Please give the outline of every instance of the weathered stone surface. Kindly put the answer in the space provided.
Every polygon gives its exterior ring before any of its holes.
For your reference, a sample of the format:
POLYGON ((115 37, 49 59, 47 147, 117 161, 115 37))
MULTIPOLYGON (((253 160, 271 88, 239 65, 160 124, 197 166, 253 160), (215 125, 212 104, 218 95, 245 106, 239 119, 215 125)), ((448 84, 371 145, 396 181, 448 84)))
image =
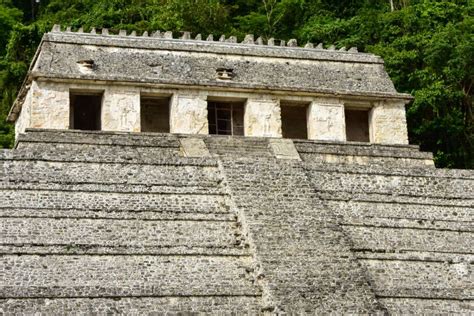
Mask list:
POLYGON ((472 311, 473 292, 472 273, 473 252, 474 174, 468 170, 441 170, 423 166, 430 156, 417 151, 417 146, 331 143, 320 141, 296 141, 264 138, 38 130, 29 130, 18 138, 17 150, 0 150, 0 255, 0 312, 7 314, 45 313, 50 314, 79 313, 206 313, 210 314, 319 313, 468 313, 472 311), (210 157, 182 157, 183 139, 198 139, 210 153, 210 157), (274 141, 292 142, 303 160, 286 160, 275 158, 274 141), (349 157, 362 157, 364 163, 354 161, 327 163, 316 158, 328 154, 349 157))
POLYGON ((20 134, 25 132, 26 129, 30 127, 31 121, 31 104, 33 89, 30 88, 25 97, 25 98, 22 109, 21 110, 21 115, 18 116, 18 118, 15 123, 15 139, 17 140, 20 134))
POLYGON ((233 315, 240 314, 244 311, 249 314, 255 315, 260 313, 261 299, 257 296, 190 296, 188 297, 133 297, 117 299, 113 298, 47 298, 23 300, 21 299, 12 299, 0 300, 0 312, 6 315, 29 314, 33 314, 38 313, 52 315, 61 315, 75 313, 79 311, 89 314, 99 313, 102 314, 125 314, 130 315, 153 314, 193 314, 198 313, 224 315, 233 315))
POLYGON ((369 117, 371 130, 370 129, 371 137, 371 141, 375 143, 386 144, 408 144, 408 135, 405 114, 404 103, 383 102, 376 105, 372 109, 369 117))
POLYGON ((1 231, 5 234, 2 241, 2 245, 9 245, 14 252, 25 251, 25 245, 31 245, 31 249, 41 253, 44 247, 52 253, 51 248, 56 247, 69 254, 80 253, 117 253, 121 254, 162 253, 196 253, 207 254, 214 249, 220 252, 227 249, 236 253, 243 248, 235 246, 240 237, 234 220, 226 221, 180 220, 151 220, 147 219, 139 220, 124 220, 117 218, 97 219, 91 218, 85 219, 78 217, 72 218, 58 218, 53 221, 49 218, 4 218, 0 224, 1 231))
POLYGON ((270 147, 272 150, 276 158, 281 159, 292 159, 301 160, 301 159, 293 143, 290 139, 275 139, 273 138, 269 140, 270 147))
MULTIPOLYGON (((287 60, 279 58, 263 58, 254 56, 253 53, 243 55, 247 58, 241 59, 242 54, 230 52, 217 59, 214 53, 201 52, 179 53, 164 48, 151 51, 147 49, 134 48, 120 49, 119 54, 116 47, 94 46, 93 41, 86 45, 46 42, 41 46, 43 51, 32 73, 35 78, 42 77, 69 79, 81 79, 146 82, 168 84, 197 84, 218 87, 224 84, 215 79, 215 71, 219 68, 233 68, 236 75, 232 81, 226 81, 225 86, 252 89, 263 88, 271 90, 281 90, 329 93, 340 91, 346 94, 401 97, 407 96, 397 94, 390 79, 384 70, 382 63, 353 63, 349 68, 345 64, 313 59, 309 62, 295 58, 291 51, 285 52, 287 60), (98 68, 90 73, 82 73, 75 62, 84 59, 93 59, 98 68), (162 65, 158 74, 154 69, 155 65, 162 65), (48 66, 52 58, 52 67, 48 66), (123 60, 127 60, 127 64, 123 65, 123 60), (72 71, 65 72, 64 68, 72 71), (64 54, 69 58, 63 58, 64 54)), ((252 45, 259 48, 266 48, 261 45, 252 45)), ((342 54, 342 52, 331 52, 335 55, 342 54)), ((159 42, 166 42, 160 38, 159 42)), ((233 44, 223 42, 224 45, 233 44)), ((213 42, 211 47, 217 46, 213 42)))
POLYGON ((389 311, 395 314, 446 314, 472 314, 474 310, 472 300, 433 299, 415 298, 380 298, 381 302, 387 307, 389 311))
POLYGON ((4 255, 0 260, 0 265, 9 272, 3 278, 4 283, 0 285, 0 296, 6 298, 37 297, 118 297, 162 296, 225 295, 245 295, 254 296, 259 294, 258 289, 252 285, 251 276, 246 272, 246 268, 250 268, 250 263, 247 257, 234 258, 230 257, 182 256, 104 256, 66 256, 4 255), (23 285, 17 286, 18 280, 22 280, 23 285))
POLYGON ((254 137, 256 138, 244 137, 213 136, 207 137, 204 140, 211 154, 216 154, 220 156, 247 157, 273 157, 273 153, 268 150, 269 146, 268 139, 266 138, 254 137))
POLYGON ((379 312, 384 309, 377 304, 374 296, 364 278, 364 274, 351 254, 343 233, 336 223, 336 219, 324 210, 324 206, 314 192, 304 170, 297 161, 287 161, 271 159, 258 159, 240 160, 224 159, 223 170, 226 176, 236 204, 242 215, 242 219, 255 251, 263 274, 264 294, 268 291, 265 304, 274 313, 282 312, 290 314, 336 312, 369 313, 379 312))
POLYGON ((207 148, 203 140, 199 138, 181 138, 180 141, 181 146, 183 154, 186 157, 206 157, 210 156, 209 150, 207 148))
POLYGON ((349 143, 328 141, 324 142, 319 142, 299 140, 293 140, 297 149, 304 161, 316 163, 348 164, 380 166, 385 167, 391 166, 398 167, 434 167, 433 154, 426 152, 420 152, 417 146, 403 145, 394 146, 392 145, 383 145, 364 143, 349 143))

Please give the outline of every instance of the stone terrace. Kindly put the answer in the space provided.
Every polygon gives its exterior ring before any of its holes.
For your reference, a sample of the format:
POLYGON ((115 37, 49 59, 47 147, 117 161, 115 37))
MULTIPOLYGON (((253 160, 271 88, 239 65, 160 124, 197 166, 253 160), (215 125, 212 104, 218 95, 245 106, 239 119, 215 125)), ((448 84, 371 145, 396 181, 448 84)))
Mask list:
POLYGON ((277 139, 164 134, 28 130, 18 138, 16 149, 1 151, 0 212, 0 261, 0 312, 7 314, 121 313, 136 314, 147 312, 168 313, 200 312, 225 314, 238 313, 258 314, 273 313, 473 313, 474 287, 472 274, 474 234, 474 175, 472 171, 434 169, 430 154, 419 152, 416 146, 388 146, 352 143, 348 144, 311 141, 285 141, 277 139), (281 146, 294 146, 296 155, 281 159, 281 146), (189 140, 203 145, 198 152, 188 150, 189 140))

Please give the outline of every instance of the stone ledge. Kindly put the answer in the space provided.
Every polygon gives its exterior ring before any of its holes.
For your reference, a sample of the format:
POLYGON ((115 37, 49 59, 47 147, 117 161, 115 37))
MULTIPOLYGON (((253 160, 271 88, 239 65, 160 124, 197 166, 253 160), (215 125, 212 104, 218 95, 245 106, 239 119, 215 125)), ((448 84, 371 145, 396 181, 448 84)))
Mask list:
POLYGON ((459 232, 470 232, 474 233, 474 227, 472 223, 460 220, 456 221, 442 219, 430 220, 418 218, 418 219, 399 218, 391 217, 390 209, 387 209, 386 217, 370 217, 345 215, 339 223, 343 226, 352 227, 356 228, 361 227, 397 229, 432 231, 459 232))
POLYGON ((253 45, 215 41, 186 40, 149 37, 138 37, 100 36, 83 33, 63 33, 52 32, 44 34, 43 42, 76 44, 81 45, 93 45, 113 47, 131 48, 135 48, 151 50, 163 50, 180 51, 239 55, 265 57, 289 58, 300 59, 338 61, 343 62, 368 63, 383 64, 383 60, 379 57, 372 54, 360 53, 355 54, 350 52, 336 51, 317 49, 308 49, 297 47, 285 47, 277 46, 253 45))
POLYGON ((338 200, 336 196, 334 199, 324 196, 324 200, 327 206, 338 216, 343 218, 347 217, 352 219, 361 218, 360 221, 369 218, 375 218, 391 220, 410 220, 428 223, 432 221, 444 221, 456 223, 461 222, 469 223, 474 222, 474 213, 469 206, 445 205, 440 205, 413 203, 406 203, 390 201, 382 198, 378 201, 346 200, 338 200))
POLYGON ((470 181, 474 179, 474 171, 461 169, 445 169, 425 168, 415 167, 411 168, 395 167, 386 167, 378 165, 362 165, 340 164, 335 164, 316 162, 317 163, 305 162, 304 166, 309 171, 323 172, 332 173, 369 175, 394 176, 429 178, 454 179, 470 181))
POLYGON ((229 213, 229 208, 226 203, 228 198, 224 195, 194 194, 182 195, 184 194, 160 194, 111 192, 63 191, 46 190, 40 191, 14 188, 10 190, 0 190, 0 194, 2 198, 2 206, 13 208, 54 208, 76 210, 102 210, 115 211, 122 210, 139 212, 144 211, 182 212, 189 213, 191 210, 197 213, 229 213))
POLYGON ((2 232, 4 236, 0 242, 1 246, 10 245, 61 246, 67 248, 68 246, 88 249, 93 248, 119 248, 132 250, 137 248, 152 249, 166 249, 183 247, 194 248, 222 249, 229 248, 238 248, 243 245, 236 222, 224 222, 181 220, 157 220, 153 221, 105 219, 49 218, 13 218, 2 218, 2 232), (29 231, 35 231, 34 235, 29 235, 29 231))
POLYGON ((410 250, 379 251, 370 249, 352 249, 358 259, 388 260, 397 261, 407 261, 434 262, 452 264, 463 262, 473 262, 474 258, 474 254, 470 254, 453 252, 448 253, 432 251, 410 250))
POLYGON ((0 218, 55 218, 64 219, 68 218, 83 219, 109 219, 153 221, 159 220, 180 221, 182 220, 195 221, 230 222, 236 222, 236 215, 229 211, 225 212, 221 210, 217 212, 199 212, 192 208, 180 211, 152 210, 130 210, 116 209, 102 210, 74 208, 70 209, 54 208, 2 207, 0 210, 0 218))
POLYGON ((110 132, 106 131, 87 131, 65 130, 41 129, 35 129, 27 128, 24 134, 20 134, 16 143, 16 148, 23 142, 35 142, 52 144, 57 143, 94 144, 99 145, 122 146, 156 147, 171 148, 179 148, 180 146, 177 135, 171 134, 147 133, 110 132))
POLYGON ((240 257, 251 258, 252 254, 249 249, 241 247, 216 247, 194 246, 137 246, 117 246, 109 247, 101 245, 85 245, 81 244, 63 245, 20 244, 0 244, 0 256, 5 255, 96 255, 101 256, 105 255, 128 256, 187 256, 232 257, 236 258, 240 257))
POLYGON ((404 315, 413 314, 441 314, 445 315, 454 314, 463 314, 467 315, 472 313, 474 301, 473 300, 453 299, 426 298, 408 297, 385 297, 379 296, 378 298, 381 303, 386 306, 389 312, 393 314, 400 314, 404 315))
POLYGON ((50 255, 46 256, 30 255, 5 255, 0 258, 2 266, 9 269, 9 273, 5 275, 4 285, 0 287, 0 296, 4 298, 45 297, 110 297, 133 296, 169 296, 210 295, 258 295, 261 291, 252 283, 252 278, 245 270, 251 266, 249 258, 242 257, 190 256, 142 256, 134 255, 130 256, 106 255, 50 255), (25 280, 18 285, 17 280, 25 280))
POLYGON ((84 298, 60 298, 56 297, 40 298, 0 299, 0 313, 7 315, 43 314, 48 315, 64 315, 72 312, 80 314, 89 314, 93 313, 102 314, 120 314, 131 315, 154 314, 183 314, 208 313, 222 315, 235 315, 244 313, 250 315, 256 315, 260 313, 262 304, 260 295, 208 296, 198 295, 194 296, 121 297, 105 298, 82 297, 84 298))
POLYGON ((384 203, 404 205, 414 205, 431 206, 461 207, 474 208, 474 199, 470 198, 471 199, 454 198, 435 196, 427 196, 393 195, 380 193, 340 191, 325 191, 321 190, 317 193, 319 197, 324 200, 361 202, 376 203, 384 203))
POLYGON ((220 196, 225 197, 226 195, 222 188, 217 188, 213 186, 167 186, 153 185, 131 184, 114 184, 92 183, 58 182, 51 183, 33 182, 4 182, 0 181, 0 193, 9 190, 47 192, 91 193, 138 195, 159 196, 181 196, 181 198, 186 198, 186 196, 220 196))

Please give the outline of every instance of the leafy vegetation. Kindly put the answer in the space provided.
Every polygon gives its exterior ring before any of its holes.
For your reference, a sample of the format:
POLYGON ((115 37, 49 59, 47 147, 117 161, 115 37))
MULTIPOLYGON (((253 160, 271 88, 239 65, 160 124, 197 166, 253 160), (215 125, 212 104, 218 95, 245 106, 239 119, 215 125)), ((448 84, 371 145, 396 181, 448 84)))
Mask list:
POLYGON ((26 73, 28 66, 43 33, 49 30, 54 23, 78 28, 82 26, 87 30, 94 26, 138 31, 169 30, 178 32, 184 30, 196 33, 236 35, 241 39, 248 33, 283 39, 296 38, 300 44, 307 41, 344 46, 357 46, 359 50, 374 53, 384 58, 387 69, 398 91, 410 93, 416 98, 407 108, 410 142, 420 145, 423 150, 434 152, 436 165, 440 167, 474 168, 473 86, 474 72, 474 0, 290 0, 49 0, 31 1, 17 0, 0 0, 0 146, 5 147, 11 146, 13 141, 13 127, 5 122, 5 118, 26 73))

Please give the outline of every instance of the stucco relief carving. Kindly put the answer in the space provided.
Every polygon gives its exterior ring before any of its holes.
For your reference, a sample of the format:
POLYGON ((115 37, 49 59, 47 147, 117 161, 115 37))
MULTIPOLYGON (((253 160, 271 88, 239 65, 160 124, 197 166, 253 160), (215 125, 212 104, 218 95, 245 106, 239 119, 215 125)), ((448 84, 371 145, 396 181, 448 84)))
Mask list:
POLYGON ((345 133, 344 110, 343 104, 338 103, 330 104, 322 104, 315 100, 310 106, 308 113, 308 139, 344 141, 345 139, 345 133))
POLYGON ((189 96, 175 95, 173 99, 170 112, 171 132, 174 133, 208 134, 207 105, 206 100, 199 96, 189 96))
POLYGON ((276 137, 281 137, 281 114, 279 102, 278 100, 264 99, 263 100, 257 99, 248 99, 247 102, 244 117, 245 136, 276 137))

